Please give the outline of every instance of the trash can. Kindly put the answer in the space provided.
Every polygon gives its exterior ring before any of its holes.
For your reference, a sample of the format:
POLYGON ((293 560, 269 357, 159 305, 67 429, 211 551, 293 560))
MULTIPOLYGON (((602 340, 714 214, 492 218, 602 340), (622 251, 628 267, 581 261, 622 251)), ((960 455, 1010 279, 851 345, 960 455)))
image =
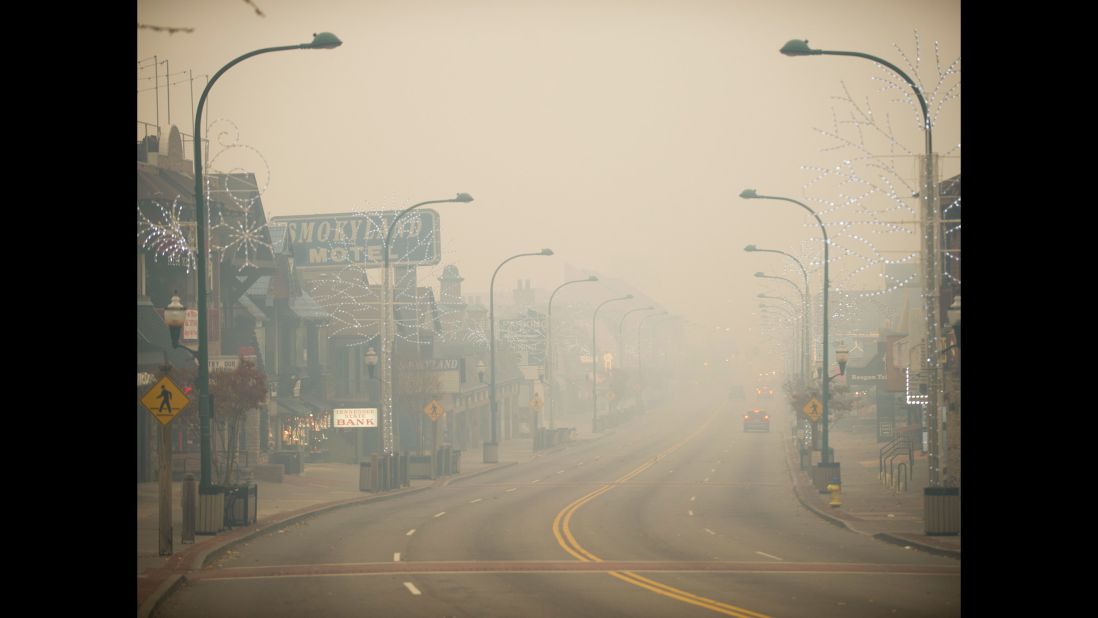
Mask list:
POLYGON ((924 492, 924 515, 926 535, 959 535, 961 526, 960 489, 956 487, 925 487, 924 492))
POLYGON ((304 460, 302 451, 290 450, 272 452, 269 457, 269 462, 276 464, 283 464, 285 474, 301 474, 304 470, 304 460))
POLYGON ((229 507, 226 511, 227 526, 245 526, 254 523, 257 519, 257 485, 253 483, 226 488, 226 500, 229 507))
POLYGON ((374 477, 374 469, 371 461, 360 461, 359 491, 376 491, 374 477))
POLYGON ((202 492, 200 485, 198 499, 198 507, 196 515, 195 528, 194 533, 199 534, 216 534, 224 529, 224 493, 218 486, 211 492, 202 492))
POLYGON ((452 474, 460 474, 461 466, 461 455, 462 451, 459 449, 455 449, 451 451, 452 462, 451 469, 452 474))

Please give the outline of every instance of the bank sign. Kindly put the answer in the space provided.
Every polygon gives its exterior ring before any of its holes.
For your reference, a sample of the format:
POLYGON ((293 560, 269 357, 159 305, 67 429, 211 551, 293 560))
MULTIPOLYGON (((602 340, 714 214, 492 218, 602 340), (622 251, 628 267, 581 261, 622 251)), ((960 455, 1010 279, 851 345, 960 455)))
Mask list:
MULTIPOLYGON (((371 211, 373 212, 281 217, 272 218, 272 222, 285 224, 288 238, 293 248, 293 257, 297 267, 327 267, 360 264, 379 266, 384 263, 383 248, 388 228, 400 211, 371 211)), ((436 265, 441 261, 440 220, 437 211, 429 209, 417 209, 400 219, 393 231, 389 262, 394 265, 436 265)))
POLYGON ((378 424, 377 420, 378 416, 378 412, 377 408, 335 408, 333 411, 333 423, 335 428, 376 428, 378 424))

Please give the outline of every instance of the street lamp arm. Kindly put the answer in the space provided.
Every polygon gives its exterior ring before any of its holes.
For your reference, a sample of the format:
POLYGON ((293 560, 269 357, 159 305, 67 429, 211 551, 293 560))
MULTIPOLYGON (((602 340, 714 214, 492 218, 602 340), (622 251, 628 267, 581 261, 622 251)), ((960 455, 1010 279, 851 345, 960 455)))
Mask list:
POLYGON ((820 227, 824 238, 825 248, 829 243, 825 226, 819 216, 814 210, 803 203, 794 199, 778 196, 771 196, 758 194, 753 190, 745 190, 740 196, 746 199, 768 199, 784 201, 798 205, 810 213, 815 219, 820 227))
POLYGON ((389 248, 391 241, 391 237, 398 221, 411 211, 422 206, 433 204, 460 202, 470 202, 474 200, 469 194, 463 193, 459 193, 456 198, 424 201, 413 205, 400 212, 389 224, 387 231, 384 248, 384 258, 385 266, 388 267, 390 260, 390 253, 389 248))
POLYGON ((768 278, 781 280, 787 283, 792 286, 797 293, 797 295, 803 298, 804 293, 794 282, 789 279, 784 277, 767 275, 762 273, 756 273, 755 277, 762 278, 768 278))
POLYGON ((759 248, 753 245, 750 245, 751 249, 744 249, 750 252, 768 252, 780 254, 788 257, 796 263, 802 272, 805 283, 805 289, 808 290, 808 278, 806 269, 800 261, 794 256, 786 252, 779 250, 765 249, 759 248))

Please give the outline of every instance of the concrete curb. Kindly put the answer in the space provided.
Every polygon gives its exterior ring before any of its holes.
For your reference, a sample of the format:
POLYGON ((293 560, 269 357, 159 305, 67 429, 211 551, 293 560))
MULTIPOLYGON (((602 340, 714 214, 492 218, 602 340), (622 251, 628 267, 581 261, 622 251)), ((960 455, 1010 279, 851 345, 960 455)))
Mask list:
MULTIPOLYGON (((287 514, 280 519, 259 523, 236 536, 226 537, 197 552, 193 558, 189 558, 185 567, 188 571, 204 568, 235 546, 286 527, 310 517, 327 512, 371 502, 391 499, 445 486, 518 464, 520 462, 506 462, 479 471, 451 476, 439 484, 435 484, 349 499, 344 501, 320 504, 287 514)), ((138 609, 138 617, 149 617, 172 594, 178 590, 187 580, 185 573, 174 573, 141 603, 138 609)), ((208 540, 212 541, 218 538, 215 534, 208 540)), ((246 530, 242 527, 236 530, 246 530)))
POLYGON ((182 574, 172 574, 138 607, 138 618, 147 618, 152 615, 165 599, 172 594, 186 582, 186 577, 182 574))
POLYGON ((926 545, 916 541, 903 537, 887 533, 878 533, 872 536, 878 540, 896 545, 913 548, 923 552, 955 559, 961 561, 961 552, 954 550, 926 545))
MULTIPOLYGON (((210 543, 210 547, 198 549, 202 544, 194 546, 196 552, 194 556, 187 559, 184 567, 187 571, 200 570, 218 558, 233 547, 263 535, 271 533, 317 514, 375 501, 380 501, 427 490, 434 486, 428 486, 404 489, 384 494, 360 497, 338 502, 324 503, 309 507, 287 514, 281 518, 259 523, 247 528, 236 528, 244 532, 237 533, 231 532, 220 540, 215 534, 202 543, 210 543)), ((164 601, 187 581, 186 573, 174 573, 142 602, 138 609, 138 617, 150 617, 164 601)))
POLYGON ((905 547, 909 547, 922 552, 961 560, 961 552, 954 550, 932 546, 904 537, 884 532, 875 534, 859 530, 848 521, 820 509, 804 498, 801 487, 791 463, 792 454, 789 448, 788 441, 783 438, 783 447, 787 469, 790 474, 795 495, 802 506, 831 524, 858 534, 870 537, 880 541, 905 547))
POLYGON ((323 503, 286 514, 284 518, 266 522, 261 525, 257 524, 238 536, 227 538, 222 542, 198 553, 191 561, 190 570, 199 570, 207 566, 231 548, 258 537, 278 530, 308 518, 319 514, 372 502, 387 500, 432 489, 434 485, 427 485, 420 487, 403 489, 336 502, 323 503))

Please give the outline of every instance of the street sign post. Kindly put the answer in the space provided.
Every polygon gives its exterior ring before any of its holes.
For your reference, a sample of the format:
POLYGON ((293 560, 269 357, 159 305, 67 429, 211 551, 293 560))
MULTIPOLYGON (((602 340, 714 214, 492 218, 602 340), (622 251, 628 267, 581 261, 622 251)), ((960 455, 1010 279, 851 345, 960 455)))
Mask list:
POLYGON ((446 412, 437 400, 433 400, 423 408, 424 413, 433 421, 436 421, 446 412))
POLYGON ((141 398, 140 403, 163 425, 167 425, 191 402, 169 377, 164 376, 141 398))
POLYGON ((822 414, 823 405, 814 395, 806 404, 803 408, 804 413, 813 423, 818 422, 822 414))

